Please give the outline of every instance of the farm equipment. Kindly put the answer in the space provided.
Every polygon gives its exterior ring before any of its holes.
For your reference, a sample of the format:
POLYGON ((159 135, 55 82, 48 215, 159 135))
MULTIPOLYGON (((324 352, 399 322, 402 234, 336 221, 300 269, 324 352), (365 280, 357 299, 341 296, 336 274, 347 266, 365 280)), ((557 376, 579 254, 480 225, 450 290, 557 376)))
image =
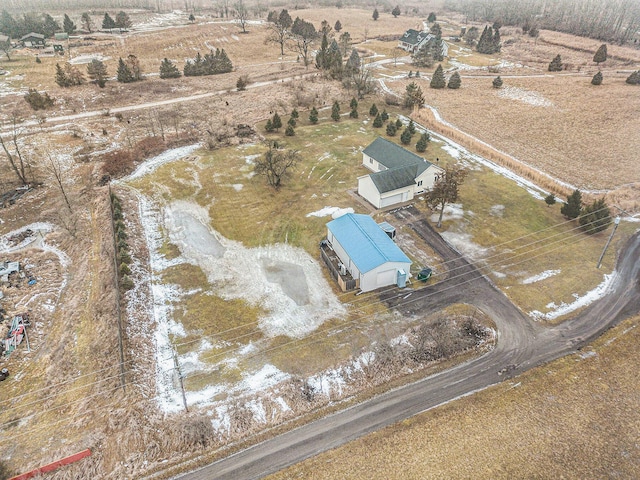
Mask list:
POLYGON ((418 274, 416 279, 423 282, 427 282, 432 275, 432 269, 428 268, 423 268, 418 274))

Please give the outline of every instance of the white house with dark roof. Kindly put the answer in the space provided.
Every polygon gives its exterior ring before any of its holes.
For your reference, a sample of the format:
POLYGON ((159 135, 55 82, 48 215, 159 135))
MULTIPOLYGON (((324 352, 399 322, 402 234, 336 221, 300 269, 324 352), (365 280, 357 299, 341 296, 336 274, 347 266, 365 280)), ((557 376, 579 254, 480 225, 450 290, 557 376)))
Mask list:
POLYGON ((431 189, 436 179, 444 170, 421 157, 382 137, 378 138, 363 150, 363 165, 373 172, 358 178, 358 193, 376 208, 381 208, 412 200, 415 196, 431 189))
POLYGON ((391 285, 396 285, 403 287, 410 270, 411 261, 394 242, 386 232, 368 215, 349 213, 327 223, 327 240, 345 268, 356 281, 357 288, 364 292, 391 285))
MULTIPOLYGON (((436 36, 426 31, 420 31, 413 29, 408 29, 402 36, 399 41, 398 46, 408 52, 414 54, 430 41, 435 41, 436 36)), ((442 55, 446 58, 448 55, 448 46, 446 42, 442 40, 442 55)))

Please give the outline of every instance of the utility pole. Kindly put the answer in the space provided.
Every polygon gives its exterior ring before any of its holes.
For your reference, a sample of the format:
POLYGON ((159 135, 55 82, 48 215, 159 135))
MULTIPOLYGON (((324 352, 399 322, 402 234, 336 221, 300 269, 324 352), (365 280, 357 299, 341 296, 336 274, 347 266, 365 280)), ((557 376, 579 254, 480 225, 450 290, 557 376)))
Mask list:
POLYGON ((174 367, 176 372, 178 376, 180 386, 182 395, 183 403, 186 412, 190 411, 188 409, 186 396, 184 387, 183 376, 181 372, 177 354, 177 352, 174 345, 173 348, 173 355, 174 367))
POLYGON ((620 222, 620 218, 621 217, 617 216, 614 221, 614 226, 612 231, 606 243, 598 262, 597 266, 598 270, 601 266, 602 261, 608 247, 620 222))

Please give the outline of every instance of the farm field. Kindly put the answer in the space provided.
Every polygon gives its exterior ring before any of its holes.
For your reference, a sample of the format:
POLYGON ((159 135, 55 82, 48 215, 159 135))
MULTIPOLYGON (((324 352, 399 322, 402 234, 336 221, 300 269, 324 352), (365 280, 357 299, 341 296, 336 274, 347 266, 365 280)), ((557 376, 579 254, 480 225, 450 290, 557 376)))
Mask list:
POLYGON ((271 480, 295 478, 350 479, 415 478, 429 479, 474 477, 503 479, 548 477, 574 479, 590 477, 608 477, 633 478, 637 471, 638 446, 635 440, 639 425, 634 362, 633 358, 639 341, 638 316, 621 324, 581 352, 564 358, 484 391, 437 408, 355 441, 267 477, 271 480))
MULTIPOLYGON (((90 58, 103 58, 112 77, 120 57, 135 54, 147 78, 141 82, 59 88, 54 81, 55 64, 68 59, 17 49, 10 62, 0 57, 0 132, 11 150, 20 146, 37 185, 0 212, 0 260, 20 260, 37 283, 3 286, 3 304, 11 314, 26 308, 34 314, 30 352, 20 350, 2 362, 12 373, 0 386, 0 445, 8 445, 0 459, 21 472, 90 447, 95 454, 51 478, 162 478, 185 462, 195 465, 355 403, 490 352, 501 338, 492 319, 472 305, 457 302, 442 310, 432 306, 415 315, 388 308, 382 299, 389 289, 361 294, 341 292, 322 262, 318 247, 333 213, 354 211, 397 226, 397 243, 412 260, 411 275, 427 265, 435 271, 429 283, 414 282, 396 294, 407 298, 457 275, 393 208, 378 212, 357 195, 357 177, 369 172, 362 166, 362 149, 386 130, 374 128, 368 112, 372 102, 406 124, 412 117, 432 134, 424 158, 441 166, 460 164, 470 171, 456 201, 447 205, 440 234, 530 319, 534 330, 566 322, 612 288, 617 255, 639 225, 626 219, 640 209, 639 171, 632 153, 640 149, 637 88, 623 82, 640 64, 638 49, 611 46, 601 87, 589 84, 598 67, 591 60, 599 42, 544 30, 537 41, 505 26, 501 54, 481 55, 454 41, 443 65, 448 77, 455 68, 463 75, 460 90, 428 88, 433 68, 421 69, 418 79, 408 56, 398 54, 397 39, 407 28, 422 28, 426 19, 407 8, 397 19, 385 10, 376 22, 368 8, 290 8, 290 14, 315 23, 339 21, 375 77, 377 90, 359 101, 357 120, 347 116, 353 91, 297 59, 298 54, 268 42, 266 14, 249 22, 247 35, 233 22, 202 11, 190 25, 185 14, 131 10, 134 27, 124 34, 97 33, 71 47, 70 60, 84 72, 90 58), (547 206, 545 195, 580 188, 589 201, 604 194, 613 214, 623 216, 599 269, 595 267, 612 230, 586 235, 560 214, 560 203, 547 206), (410 356, 421 340, 421 326, 441 324, 445 318, 453 336, 472 321, 483 334, 448 357, 424 362, 410 356), (161 80, 157 73, 161 58, 171 58, 181 70, 187 57, 224 47, 235 67, 228 74, 161 80), (276 191, 253 168, 265 151, 264 139, 298 151, 301 159, 276 191), (300 112, 294 136, 265 132, 265 121, 277 112, 285 124, 293 107, 300 112), (32 112, 22 97, 30 87, 47 92, 56 100, 51 110, 32 112), (422 86, 427 108, 413 112, 399 105, 410 81, 422 86), (528 176, 485 154, 489 145, 537 174, 528 176), (557 75, 546 72, 548 61, 560 52, 568 67, 557 75), (121 202, 124 233, 120 238, 113 221, 114 196, 121 202), (340 122, 329 119, 332 102, 342 106, 340 122), (123 272, 133 284, 129 291, 117 291, 123 272), (317 126, 308 121, 312 105, 321 112, 317 126), (239 76, 249 76, 248 90, 237 90, 239 76), (490 84, 499 73, 505 82, 500 90, 490 84), (131 263, 122 268, 121 240, 131 263), (123 158, 123 169, 109 168, 123 158)), ((607 411, 613 410, 612 430, 638 431, 632 395, 631 352, 637 342, 636 317, 576 354, 475 395, 453 402, 274 477, 361 478, 370 460, 376 479, 394 470, 418 479, 428 463, 434 478, 471 475, 476 467, 465 460, 490 437, 530 453, 516 454, 504 449, 498 467, 480 453, 479 476, 503 478, 565 472, 559 465, 584 435, 591 440, 574 460, 579 473, 601 458, 600 476, 629 473, 634 453, 626 435, 605 435, 607 411), (420 446, 404 467, 393 463, 408 443, 420 446), (587 427, 570 408, 590 414, 587 427), (361 458, 349 472, 347 457, 361 458), (587 459, 589 447, 603 455, 587 459), (366 454, 373 444, 382 444, 381 450, 366 454), (478 410, 487 422, 473 422, 478 410), (547 437, 562 436, 553 446, 547 437)), ((0 150, 0 194, 17 186, 15 174, 0 150)), ((438 13, 445 37, 457 35, 464 22, 460 14, 438 13)), ((437 217, 421 196, 413 203, 419 214, 435 226, 437 217)), ((416 135, 407 149, 415 152, 416 135)))

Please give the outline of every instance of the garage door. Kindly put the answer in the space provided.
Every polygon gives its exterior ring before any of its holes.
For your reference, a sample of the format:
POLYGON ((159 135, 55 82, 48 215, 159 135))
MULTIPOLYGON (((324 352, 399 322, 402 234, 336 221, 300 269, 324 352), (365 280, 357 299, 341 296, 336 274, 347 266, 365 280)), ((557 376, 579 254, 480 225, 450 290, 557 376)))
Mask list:
POLYGON ((393 204, 402 202, 402 193, 398 193, 398 194, 390 196, 385 198, 381 198, 381 207, 385 207, 393 204))
POLYGON ((386 271, 378 272, 377 277, 377 286, 379 287, 387 285, 395 284, 396 280, 396 269, 392 269, 386 271))

